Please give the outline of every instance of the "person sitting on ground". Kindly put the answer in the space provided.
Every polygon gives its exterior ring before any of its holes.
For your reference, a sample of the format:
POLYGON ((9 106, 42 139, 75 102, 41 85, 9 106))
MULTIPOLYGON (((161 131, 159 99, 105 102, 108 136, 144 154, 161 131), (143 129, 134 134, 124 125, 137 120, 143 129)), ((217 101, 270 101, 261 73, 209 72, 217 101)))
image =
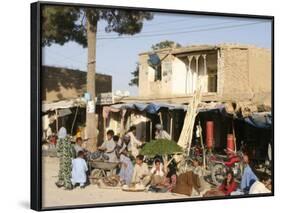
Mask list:
POLYGON ((139 153, 139 151, 138 147, 140 147, 143 143, 139 140, 136 138, 136 126, 131 126, 127 134, 126 135, 130 137, 130 149, 132 150, 130 150, 132 155, 136 158, 136 157, 139 153))
POLYGON ((132 183, 139 183, 143 185, 143 186, 147 186, 150 182, 151 179, 149 170, 147 164, 143 162, 144 158, 144 156, 142 155, 137 155, 136 158, 136 162, 133 173, 132 179, 132 183))
POLYGON ((73 159, 72 162, 72 170, 71 174, 72 174, 71 180, 72 184, 75 188, 76 184, 79 184, 80 186, 80 188, 84 188, 87 180, 86 171, 87 173, 88 169, 86 161, 84 159, 84 153, 83 151, 79 151, 77 157, 78 158, 73 159))
POLYGON ((217 196, 226 196, 231 195, 231 193, 235 191, 237 188, 237 184, 234 179, 234 175, 232 170, 228 170, 226 176, 226 177, 223 182, 218 188, 212 189, 208 191, 204 194, 204 197, 217 196))
POLYGON ((198 175, 200 182, 200 186, 199 191, 202 192, 207 189, 209 189, 209 185, 204 179, 204 170, 199 159, 197 158, 196 158, 192 161, 193 169, 193 173, 197 175, 198 175))
POLYGON ((116 144, 113 140, 114 132, 113 130, 108 130, 107 133, 107 138, 99 148, 98 146, 98 150, 104 152, 107 157, 109 162, 116 162, 118 161, 115 150, 116 146, 116 144))
POLYGON ((128 152, 129 151, 125 150, 120 154, 120 162, 121 166, 119 174, 120 178, 121 185, 130 185, 132 178, 134 168, 130 158, 128 156, 128 152))
POLYGON ((172 167, 170 167, 166 170, 169 170, 166 172, 168 172, 165 178, 164 184, 167 190, 168 191, 170 192, 175 188, 177 179, 176 173, 176 169, 172 167))
POLYGON ((171 140, 171 136, 164 130, 163 129, 163 125, 159 124, 156 124, 155 140, 156 139, 164 139, 171 140))
POLYGON ((271 181, 270 176, 266 173, 261 173, 259 176, 259 180, 257 180, 253 183, 251 187, 250 186, 249 194, 253 194, 266 193, 271 193, 271 181))
POLYGON ((251 186, 258 178, 257 177, 252 170, 249 164, 250 163, 249 156, 247 154, 243 154, 243 162, 245 166, 244 169, 240 185, 240 189, 241 188, 243 192, 248 193, 251 186))
POLYGON ((244 153, 243 156, 244 169, 242 177, 240 184, 240 188, 236 191, 235 191, 230 195, 237 195, 248 194, 250 188, 253 183, 258 179, 257 177, 252 170, 249 164, 250 162, 248 154, 244 153))
POLYGON ((165 178, 165 177, 167 173, 164 168, 163 163, 161 163, 160 159, 156 159, 154 162, 154 164, 150 172, 151 174, 151 186, 155 187, 160 186, 162 186, 164 182, 165 178))
POLYGON ((222 184, 220 185, 219 190, 225 194, 223 195, 229 195, 233 192, 236 191, 238 185, 237 184, 235 180, 234 179, 234 175, 232 170, 229 170, 226 175, 226 177, 222 184))

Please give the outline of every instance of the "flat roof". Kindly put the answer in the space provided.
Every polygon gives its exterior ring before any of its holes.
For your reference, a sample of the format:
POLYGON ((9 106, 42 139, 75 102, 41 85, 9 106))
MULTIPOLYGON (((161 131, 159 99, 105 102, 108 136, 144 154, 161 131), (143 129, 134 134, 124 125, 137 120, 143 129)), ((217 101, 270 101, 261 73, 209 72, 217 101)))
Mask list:
POLYGON ((153 51, 148 51, 140 53, 139 55, 146 55, 156 53, 164 53, 162 54, 169 53, 175 55, 188 52, 204 51, 215 50, 224 48, 237 49, 237 48, 241 49, 245 49, 254 48, 259 49, 270 50, 266 48, 260 48, 253 45, 240 44, 232 43, 221 43, 223 44, 211 45, 206 44, 196 45, 191 45, 183 47, 173 48, 164 48, 159 50, 153 51))

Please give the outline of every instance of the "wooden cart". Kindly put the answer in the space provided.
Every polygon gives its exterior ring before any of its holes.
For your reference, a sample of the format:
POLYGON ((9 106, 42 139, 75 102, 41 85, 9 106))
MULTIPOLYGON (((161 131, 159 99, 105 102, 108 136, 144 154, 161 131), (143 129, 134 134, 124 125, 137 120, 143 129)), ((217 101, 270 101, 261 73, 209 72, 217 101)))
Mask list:
POLYGON ((89 180, 91 184, 96 184, 101 179, 107 177, 107 172, 109 172, 109 175, 113 175, 114 168, 115 169, 116 169, 119 163, 117 162, 111 162, 96 160, 90 160, 88 163, 90 173, 89 180))

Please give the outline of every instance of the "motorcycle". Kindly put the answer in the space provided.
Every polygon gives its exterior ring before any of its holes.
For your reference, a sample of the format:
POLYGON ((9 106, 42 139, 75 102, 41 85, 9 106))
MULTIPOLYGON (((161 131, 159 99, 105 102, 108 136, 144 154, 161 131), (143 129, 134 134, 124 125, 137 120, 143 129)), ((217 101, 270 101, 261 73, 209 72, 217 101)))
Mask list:
POLYGON ((234 178, 238 181, 240 181, 242 177, 243 167, 242 158, 243 154, 242 151, 237 151, 236 153, 233 151, 226 150, 224 151, 228 154, 226 155, 211 154, 207 157, 209 168, 210 166, 211 173, 211 177, 212 183, 218 186, 221 185, 224 180, 226 176, 227 170, 232 169, 234 176, 234 178))

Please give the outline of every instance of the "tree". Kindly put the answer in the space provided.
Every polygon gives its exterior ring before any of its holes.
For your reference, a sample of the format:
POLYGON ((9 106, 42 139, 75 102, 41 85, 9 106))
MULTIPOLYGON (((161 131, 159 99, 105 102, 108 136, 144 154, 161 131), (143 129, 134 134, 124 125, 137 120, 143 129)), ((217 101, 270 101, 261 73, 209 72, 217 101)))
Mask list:
MULTIPOLYGON (((156 44, 151 46, 151 48, 154 52, 155 51, 165 48, 171 48, 175 47, 178 48, 182 46, 180 44, 173 41, 165 40, 166 41, 162 41, 156 44)), ((139 63, 136 63, 137 65, 134 71, 132 73, 131 71, 132 77, 132 78, 129 83, 129 86, 134 86, 134 85, 138 87, 139 83, 139 63)))
POLYGON ((151 46, 151 49, 154 51, 160 50, 166 48, 178 48, 182 46, 180 44, 173 41, 167 40, 163 41, 162 41, 156 44, 151 46))
POLYGON ((139 63, 136 63, 136 67, 134 71, 132 72, 131 73, 133 77, 130 81, 129 84, 129 86, 134 86, 134 85, 138 87, 139 85, 139 63))
POLYGON ((172 162, 173 158, 169 159, 168 160, 169 156, 181 153, 183 152, 182 148, 174 141, 165 139, 159 139, 157 140, 153 140, 148 143, 147 142, 141 150, 140 153, 149 157, 154 157, 158 155, 162 156, 164 165, 166 168, 172 162))
MULTIPOLYGON (((115 32, 121 35, 125 34, 129 35, 133 35, 140 32, 142 29, 144 20, 149 20, 153 19, 153 14, 148 12, 116 9, 104 9, 86 8, 62 6, 44 6, 43 10, 42 25, 42 46, 49 46, 55 43, 62 45, 70 41, 74 41, 81 45, 85 48, 88 47, 87 86, 87 91, 90 95, 93 102, 95 101, 95 84, 96 62, 96 52, 97 32, 98 22, 105 19, 106 23, 105 32, 115 32)), ((86 125, 88 137, 89 138, 88 149, 92 150, 96 150, 96 141, 97 137, 96 132, 96 120, 95 113, 91 113, 87 112, 86 121, 86 125)))

